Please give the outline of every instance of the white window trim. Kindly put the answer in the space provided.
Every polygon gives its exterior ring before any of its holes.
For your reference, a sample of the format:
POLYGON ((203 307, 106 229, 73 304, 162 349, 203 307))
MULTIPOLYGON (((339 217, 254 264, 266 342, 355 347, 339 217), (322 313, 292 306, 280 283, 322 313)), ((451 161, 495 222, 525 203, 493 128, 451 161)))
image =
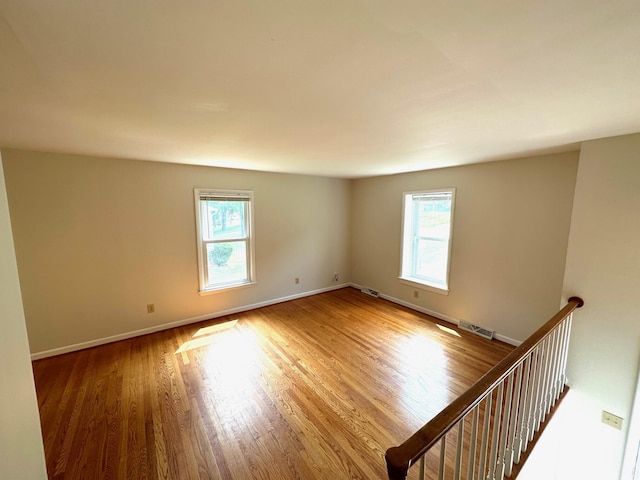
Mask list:
POLYGON ((446 296, 449 295, 450 289, 448 288, 443 288, 435 286, 437 284, 430 284, 419 282, 415 280, 410 277, 399 276, 398 279, 400 283, 410 286, 414 288, 431 292, 446 296))
POLYGON ((439 188, 441 189, 421 190, 417 191, 403 192, 402 197, 402 221, 400 262, 400 274, 398 278, 399 282, 412 287, 447 296, 450 291, 449 285, 450 285, 451 255, 453 239, 453 234, 456 188, 439 188), (405 249, 405 233, 409 227, 406 216, 407 201, 407 197, 411 195, 422 194, 433 194, 435 193, 450 193, 452 205, 450 219, 450 232, 448 241, 446 279, 444 284, 437 282, 406 275, 404 275, 405 249))
POLYGON ((198 269, 199 275, 199 289, 198 293, 201 295, 207 295, 233 289, 247 287, 257 283, 255 272, 255 235, 253 215, 254 195, 253 191, 245 190, 226 190, 203 188, 195 188, 194 192, 196 223, 198 269), (205 244, 212 241, 203 240, 202 231, 202 212, 200 203, 202 195, 207 195, 227 197, 231 197, 235 196, 248 198, 248 219, 245 220, 248 228, 248 233, 246 241, 248 243, 247 254, 247 280, 239 282, 231 282, 210 286, 207 281, 207 260, 205 244))

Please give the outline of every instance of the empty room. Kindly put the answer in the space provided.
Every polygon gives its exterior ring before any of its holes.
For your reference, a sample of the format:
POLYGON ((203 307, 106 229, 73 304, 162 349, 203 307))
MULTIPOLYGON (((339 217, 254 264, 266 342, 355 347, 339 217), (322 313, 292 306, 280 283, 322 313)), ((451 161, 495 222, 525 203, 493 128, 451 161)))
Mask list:
POLYGON ((0 478, 11 480, 80 479, 394 479, 405 478, 634 479, 640 443, 640 329, 632 303, 640 284, 640 226, 640 6, 626 2, 538 2, 529 6, 495 2, 464 6, 437 2, 163 2, 95 3, 25 1, 0 3, 0 346, 3 356, 0 433, 0 478))

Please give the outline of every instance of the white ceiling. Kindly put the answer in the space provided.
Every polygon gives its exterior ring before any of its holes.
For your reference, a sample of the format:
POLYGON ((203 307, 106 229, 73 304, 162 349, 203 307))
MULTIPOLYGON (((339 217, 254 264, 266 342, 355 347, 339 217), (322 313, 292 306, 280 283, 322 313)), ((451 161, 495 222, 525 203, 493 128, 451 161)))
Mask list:
POLYGON ((19 148, 344 177, 362 177, 515 157, 533 153, 574 149, 579 141, 640 131, 640 1, 564 0, 507 1, 379 0, 0 0, 0 145, 19 148))

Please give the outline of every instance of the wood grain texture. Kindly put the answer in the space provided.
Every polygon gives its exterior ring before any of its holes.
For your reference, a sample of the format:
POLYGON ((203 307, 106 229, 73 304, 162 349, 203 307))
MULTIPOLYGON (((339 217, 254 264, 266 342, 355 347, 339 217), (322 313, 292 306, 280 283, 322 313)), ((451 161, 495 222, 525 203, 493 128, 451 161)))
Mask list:
POLYGON ((439 329, 435 319, 348 288, 38 361, 33 363, 49 479, 386 479, 385 450, 409 437, 512 350, 508 345, 459 331, 460 337, 439 329), (239 320, 233 328, 198 334, 199 329, 231 320, 239 320))

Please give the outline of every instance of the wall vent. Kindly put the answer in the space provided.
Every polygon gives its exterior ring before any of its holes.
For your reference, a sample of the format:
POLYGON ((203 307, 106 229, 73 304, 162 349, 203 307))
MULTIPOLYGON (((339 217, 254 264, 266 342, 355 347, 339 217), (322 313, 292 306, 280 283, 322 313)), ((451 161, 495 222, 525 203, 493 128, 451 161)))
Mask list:
POLYGON ((493 337, 495 332, 463 320, 459 320, 459 328, 476 334, 483 337, 491 340, 493 337))
POLYGON ((362 288, 361 291, 362 292, 374 297, 379 297, 379 292, 375 290, 368 288, 362 288))

